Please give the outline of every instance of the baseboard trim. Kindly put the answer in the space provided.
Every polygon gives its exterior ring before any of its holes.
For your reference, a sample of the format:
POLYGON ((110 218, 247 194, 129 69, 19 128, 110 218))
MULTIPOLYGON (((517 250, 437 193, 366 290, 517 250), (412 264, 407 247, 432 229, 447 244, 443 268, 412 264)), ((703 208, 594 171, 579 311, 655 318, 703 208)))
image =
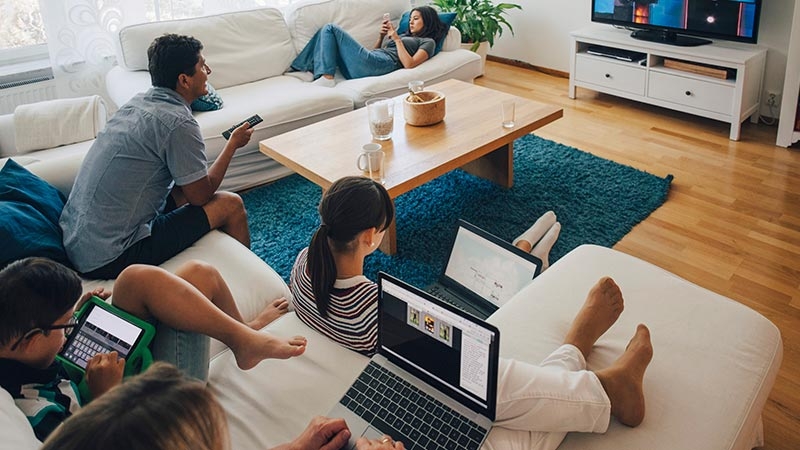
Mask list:
POLYGON ((535 70, 550 75, 565 78, 569 78, 569 73, 553 69, 533 65, 522 61, 489 55, 487 55, 487 60, 500 63, 511 65, 513 66, 531 70, 535 70))

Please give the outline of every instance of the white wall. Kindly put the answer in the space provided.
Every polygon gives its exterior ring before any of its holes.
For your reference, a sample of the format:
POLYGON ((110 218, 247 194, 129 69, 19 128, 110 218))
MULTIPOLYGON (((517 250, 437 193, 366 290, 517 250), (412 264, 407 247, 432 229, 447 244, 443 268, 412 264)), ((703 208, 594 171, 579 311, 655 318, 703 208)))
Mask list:
MULTIPOLYGON (((505 32, 488 54, 508 59, 517 60, 537 66, 565 72, 569 72, 569 33, 574 30, 591 25, 590 16, 591 0, 557 0, 553 1, 531 0, 506 0, 522 5, 523 10, 509 10, 508 20, 514 28, 515 34, 505 32)), ((758 45, 768 48, 768 54, 763 89, 781 92, 784 81, 790 33, 792 29, 793 11, 797 0, 763 0, 759 30, 758 45)), ((800 31, 800 24, 793 25, 800 31)))

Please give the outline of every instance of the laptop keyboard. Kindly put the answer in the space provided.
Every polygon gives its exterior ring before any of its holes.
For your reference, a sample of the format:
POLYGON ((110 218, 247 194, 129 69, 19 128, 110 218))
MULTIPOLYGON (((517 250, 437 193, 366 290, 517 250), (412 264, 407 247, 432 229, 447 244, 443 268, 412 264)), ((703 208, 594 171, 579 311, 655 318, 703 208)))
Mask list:
POLYGON ((393 439, 402 441, 406 449, 478 449, 487 430, 411 384, 371 361, 340 402, 346 407, 370 423, 376 428, 390 435, 393 439))

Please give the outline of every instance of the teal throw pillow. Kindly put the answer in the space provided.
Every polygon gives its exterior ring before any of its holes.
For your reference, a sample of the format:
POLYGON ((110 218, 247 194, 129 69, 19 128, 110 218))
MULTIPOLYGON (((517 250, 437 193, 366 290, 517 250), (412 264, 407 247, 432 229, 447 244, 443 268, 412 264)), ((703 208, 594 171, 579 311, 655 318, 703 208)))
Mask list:
POLYGON ((212 111, 221 109, 223 106, 223 100, 209 82, 207 86, 208 93, 191 102, 191 109, 194 111, 212 111))
POLYGON ((13 160, 9 159, 0 172, 0 242, 0 268, 16 260, 32 256, 46 257, 71 267, 63 246, 61 230, 58 221, 66 200, 62 193, 42 179, 28 171, 13 160))
MULTIPOLYGON (((402 15, 398 26, 397 33, 402 34, 407 33, 409 28, 409 20, 411 11, 407 11, 402 15)), ((458 13, 450 12, 439 12, 438 15, 440 20, 449 27, 452 25, 458 13)), ((436 43, 435 54, 438 54, 441 49, 446 38, 446 35, 436 43)))

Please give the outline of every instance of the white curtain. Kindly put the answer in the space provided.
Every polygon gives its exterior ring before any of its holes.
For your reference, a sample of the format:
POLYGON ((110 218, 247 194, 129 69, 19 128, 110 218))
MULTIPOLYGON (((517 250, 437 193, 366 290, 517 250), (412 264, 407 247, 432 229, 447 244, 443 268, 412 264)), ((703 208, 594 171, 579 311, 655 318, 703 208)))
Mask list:
POLYGON ((138 1, 108 0, 40 0, 40 7, 46 32, 51 63, 57 83, 58 97, 72 97, 96 94, 105 96, 104 75, 115 62, 115 50, 113 37, 118 30, 127 25, 146 21, 144 2, 138 1))

